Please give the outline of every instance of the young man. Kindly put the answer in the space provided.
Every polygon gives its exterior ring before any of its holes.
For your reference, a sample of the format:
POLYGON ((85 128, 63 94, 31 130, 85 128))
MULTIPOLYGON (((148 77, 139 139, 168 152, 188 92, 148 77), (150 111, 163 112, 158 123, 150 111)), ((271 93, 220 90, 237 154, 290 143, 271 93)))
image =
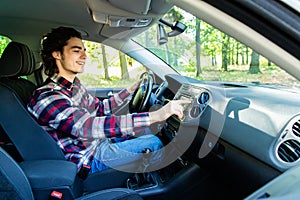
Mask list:
POLYGON ((73 28, 63 27, 59 27, 44 35, 42 42, 42 46, 41 55, 45 69, 45 73, 48 77, 43 86, 37 89, 32 96, 27 107, 29 111, 40 125, 47 131, 60 147, 68 160, 76 163, 79 171, 83 164, 91 167, 90 174, 110 167, 114 167, 124 165, 141 159, 143 149, 148 148, 152 151, 150 160, 150 164, 159 163, 163 155, 162 144, 160 140, 155 136, 146 132, 138 137, 134 137, 135 133, 147 128, 152 123, 165 120, 169 117, 174 114, 181 118, 183 110, 182 104, 188 102, 182 101, 172 101, 157 111, 117 116, 113 114, 114 109, 121 104, 123 100, 135 91, 138 87, 140 82, 138 81, 128 88, 123 90, 111 97, 102 101, 95 97, 89 94, 76 75, 83 72, 85 62, 87 57, 80 33, 73 28), (116 142, 115 138, 122 139, 121 142, 116 142))

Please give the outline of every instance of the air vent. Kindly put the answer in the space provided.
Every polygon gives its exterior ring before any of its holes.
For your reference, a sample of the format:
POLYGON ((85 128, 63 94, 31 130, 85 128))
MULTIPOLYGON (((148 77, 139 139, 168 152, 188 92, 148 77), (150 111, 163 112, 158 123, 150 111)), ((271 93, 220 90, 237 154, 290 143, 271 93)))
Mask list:
POLYGON ((300 158, 300 143, 297 141, 292 139, 290 140, 284 141, 279 147, 277 152, 279 157, 282 161, 290 163, 295 162, 300 158))
POLYGON ((296 136, 300 137, 300 121, 299 120, 295 122, 292 127, 292 131, 296 136))

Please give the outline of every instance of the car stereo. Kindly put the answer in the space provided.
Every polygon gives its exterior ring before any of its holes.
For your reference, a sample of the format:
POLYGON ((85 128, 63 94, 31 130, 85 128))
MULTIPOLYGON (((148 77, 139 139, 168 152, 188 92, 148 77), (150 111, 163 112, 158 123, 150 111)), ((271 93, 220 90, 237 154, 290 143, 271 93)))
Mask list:
POLYGON ((205 108, 207 104, 210 100, 210 95, 209 91, 201 87, 193 85, 185 84, 183 84, 175 95, 174 100, 189 100, 192 102, 189 104, 185 104, 183 105, 184 109, 183 113, 184 115, 181 121, 185 121, 190 119, 194 119, 199 117, 205 108))

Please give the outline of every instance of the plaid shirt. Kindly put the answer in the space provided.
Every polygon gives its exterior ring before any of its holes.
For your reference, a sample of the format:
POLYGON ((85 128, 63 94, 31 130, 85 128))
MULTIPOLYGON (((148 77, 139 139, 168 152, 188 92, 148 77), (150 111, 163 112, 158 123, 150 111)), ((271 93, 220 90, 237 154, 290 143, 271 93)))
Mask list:
POLYGON ((150 125, 149 114, 147 113, 130 114, 118 116, 113 114, 114 110, 118 107, 129 94, 126 89, 123 90, 111 97, 102 101, 88 93, 86 89, 76 77, 73 83, 62 77, 55 76, 46 80, 45 85, 37 89, 31 97, 27 107, 29 111, 40 125, 46 130, 57 143, 64 153, 67 160, 77 163, 78 171, 83 164, 89 164, 93 157, 94 152, 99 144, 105 139, 110 138, 125 138, 129 136, 133 136, 135 132, 138 132, 150 125))

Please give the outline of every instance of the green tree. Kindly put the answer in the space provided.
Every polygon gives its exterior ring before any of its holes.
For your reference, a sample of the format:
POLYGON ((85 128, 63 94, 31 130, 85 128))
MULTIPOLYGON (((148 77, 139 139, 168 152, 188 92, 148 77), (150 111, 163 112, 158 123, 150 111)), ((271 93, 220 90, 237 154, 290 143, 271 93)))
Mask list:
POLYGON ((102 55, 103 63, 105 78, 106 80, 110 80, 110 79, 108 71, 108 65, 106 55, 105 45, 101 44, 102 55))
POLYGON ((246 63, 246 58, 245 60, 246 54, 246 49, 245 45, 242 45, 241 53, 242 59, 242 65, 245 65, 246 63))
POLYGON ((235 45, 236 49, 236 53, 235 51, 236 55, 235 64, 238 65, 239 65, 239 61, 240 49, 240 43, 236 41, 235 42, 236 44, 235 45))
POLYGON ((204 22, 202 22, 201 25, 201 45, 203 50, 202 53, 205 52, 204 54, 206 54, 210 56, 211 58, 211 65, 213 66, 217 65, 216 58, 218 54, 221 54, 221 50, 222 40, 222 36, 221 32, 210 25, 204 22))
POLYGON ((96 62, 98 63, 99 58, 102 53, 102 51, 99 43, 97 43, 89 41, 84 41, 84 44, 87 50, 86 51, 89 57, 91 58, 92 62, 96 62))
POLYGON ((129 74, 128 70, 127 63, 126 59, 125 54, 120 51, 119 52, 120 63, 121 71, 121 79, 124 80, 130 79, 129 78, 129 74))
POLYGON ((221 66, 222 70, 227 71, 228 71, 228 50, 230 39, 230 38, 227 34, 223 33, 222 34, 222 68, 221 66))
POLYGON ((249 62, 249 48, 250 47, 246 46, 246 64, 250 63, 249 62))
POLYGON ((0 58, 4 50, 9 43, 10 42, 12 41, 8 38, 4 36, 0 36, 0 58))
POLYGON ((252 74, 256 74, 261 73, 260 68, 259 60, 260 56, 260 54, 254 51, 252 51, 251 60, 250 66, 249 69, 249 73, 252 74))
MULTIPOLYGON (((178 55, 182 55, 180 53, 179 54, 175 48, 172 48, 177 46, 178 38, 179 37, 173 37, 171 38, 170 38, 168 43, 165 44, 166 58, 168 63, 172 64, 173 66, 177 66, 178 64, 178 55), (170 48, 172 53, 169 52, 169 50, 170 48)), ((182 21, 184 17, 182 13, 183 11, 177 8, 172 8, 168 13, 165 17, 164 15, 165 20, 170 22, 177 21, 182 21)), ((167 30, 172 31, 167 27, 166 26, 167 30)))
POLYGON ((195 38, 196 44, 196 77, 199 77, 202 71, 201 70, 201 41, 200 35, 201 29, 201 22, 197 17, 196 22, 196 34, 195 38))

